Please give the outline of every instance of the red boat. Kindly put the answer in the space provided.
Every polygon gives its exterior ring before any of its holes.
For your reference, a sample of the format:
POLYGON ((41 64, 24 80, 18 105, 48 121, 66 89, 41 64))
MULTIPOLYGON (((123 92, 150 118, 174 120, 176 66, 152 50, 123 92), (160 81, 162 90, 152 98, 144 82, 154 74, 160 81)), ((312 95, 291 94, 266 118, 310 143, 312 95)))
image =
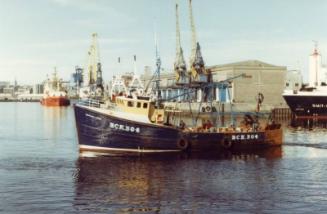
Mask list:
POLYGON ((46 98, 42 98, 41 100, 41 104, 45 106, 69 106, 70 104, 70 100, 66 97, 48 97, 46 98))
POLYGON ((66 92, 62 86, 62 79, 57 78, 57 74, 56 69, 55 69, 52 80, 48 79, 46 81, 44 85, 44 95, 40 102, 41 102, 42 105, 47 106, 68 106, 70 105, 70 101, 68 97, 66 92))

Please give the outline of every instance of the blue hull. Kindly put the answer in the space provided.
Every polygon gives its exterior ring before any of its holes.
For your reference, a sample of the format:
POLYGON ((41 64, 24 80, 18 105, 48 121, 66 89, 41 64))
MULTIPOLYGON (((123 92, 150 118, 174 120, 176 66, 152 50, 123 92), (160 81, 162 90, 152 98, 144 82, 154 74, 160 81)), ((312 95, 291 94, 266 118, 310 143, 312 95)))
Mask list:
POLYGON ((175 127, 156 125, 129 120, 102 113, 88 107, 78 105, 74 105, 76 123, 79 143, 81 151, 110 152, 116 151, 121 152, 174 152, 186 150, 199 151, 214 151, 224 149, 250 149, 271 146, 267 140, 263 131, 259 132, 185 132, 175 127))
POLYGON ((283 97, 293 113, 297 116, 296 117, 302 118, 311 117, 327 117, 327 96, 310 96, 290 95, 284 95, 283 97))
POLYGON ((175 151, 179 151, 182 149, 178 147, 178 140, 181 139, 181 134, 180 130, 175 128, 162 126, 160 127, 150 124, 132 121, 100 113, 86 107, 77 105, 74 105, 75 117, 80 148, 87 150, 102 150, 125 151, 154 152, 175 151))
POLYGON ((199 133, 188 133, 186 137, 190 143, 190 148, 191 146, 192 151, 207 151, 227 149, 230 150, 243 150, 260 148, 267 147, 271 146, 266 142, 264 132, 249 132, 227 133, 211 133, 201 132, 199 133))

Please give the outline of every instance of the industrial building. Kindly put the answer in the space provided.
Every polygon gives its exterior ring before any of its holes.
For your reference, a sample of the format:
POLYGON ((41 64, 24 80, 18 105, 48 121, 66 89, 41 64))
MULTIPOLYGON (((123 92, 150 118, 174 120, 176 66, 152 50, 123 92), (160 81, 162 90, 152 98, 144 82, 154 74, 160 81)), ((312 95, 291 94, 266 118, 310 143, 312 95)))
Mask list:
MULTIPOLYGON (((222 89, 216 88, 212 95, 215 101, 214 105, 221 102, 226 103, 226 111, 228 111, 228 105, 232 104, 235 111, 254 111, 256 106, 258 93, 262 93, 264 96, 264 101, 262 105, 262 110, 269 111, 274 108, 286 107, 285 102, 281 96, 285 87, 285 80, 287 69, 285 66, 279 66, 273 65, 257 60, 250 60, 245 61, 205 67, 210 71, 214 82, 222 81, 243 74, 244 76, 232 80, 229 89, 222 89)), ((180 87, 176 86, 176 80, 174 72, 165 72, 160 74, 161 82, 160 80, 161 95, 163 99, 171 99, 186 92, 180 87)), ((151 85, 152 76, 150 74, 148 66, 141 78, 144 85, 151 85)), ((200 103, 204 94, 197 90, 197 93, 191 94, 191 101, 194 103, 200 103)), ((185 97, 177 97, 175 101, 186 102, 185 97)), ((197 105, 193 104, 194 108, 198 109, 197 105)), ((189 108, 189 105, 185 105, 185 108, 189 108)))
POLYGON ((230 100, 234 103, 256 103, 256 96, 261 92, 264 96, 264 104, 271 105, 277 107, 286 104, 281 96, 285 87, 285 77, 287 68, 284 66, 278 66, 269 64, 261 61, 255 60, 249 60, 245 61, 227 64, 219 65, 209 67, 207 68, 211 70, 213 81, 219 81, 223 80, 240 75, 241 74, 246 74, 241 78, 237 78, 233 80, 231 85, 230 92, 230 100))

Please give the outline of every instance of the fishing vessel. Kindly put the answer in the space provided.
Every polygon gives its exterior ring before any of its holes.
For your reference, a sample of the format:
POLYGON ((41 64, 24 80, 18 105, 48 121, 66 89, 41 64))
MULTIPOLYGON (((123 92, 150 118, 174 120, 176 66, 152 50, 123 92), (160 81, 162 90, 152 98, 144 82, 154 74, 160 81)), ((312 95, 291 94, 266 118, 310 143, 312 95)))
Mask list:
POLYGON ((324 70, 321 63, 321 55, 318 50, 316 42, 315 48, 309 59, 309 85, 301 87, 299 90, 284 90, 283 97, 293 113, 299 118, 322 117, 327 117, 327 87, 324 70))
POLYGON ((41 100, 41 104, 45 106, 68 106, 70 105, 70 101, 67 95, 67 93, 63 87, 63 80, 58 78, 56 68, 55 69, 51 80, 49 78, 45 81, 44 88, 44 92, 43 96, 41 100))
POLYGON ((105 105, 93 100, 84 101, 74 105, 75 115, 80 151, 107 152, 175 152, 188 150, 191 151, 200 151, 226 149, 245 149, 262 147, 279 146, 282 144, 282 130, 279 124, 272 123, 263 125, 255 122, 236 127, 235 126, 223 127, 215 127, 208 123, 200 127, 194 127, 185 125, 183 121, 179 121, 179 125, 173 124, 171 121, 169 112, 159 106, 153 101, 146 97, 118 96, 115 104, 105 105))
MULTIPOLYGON (((160 93, 160 78, 161 62, 156 45, 156 70, 153 78, 154 82, 152 96, 139 96, 133 93, 115 97, 115 102, 102 103, 96 100, 84 100, 74 105, 75 117, 80 151, 107 152, 139 152, 143 153, 166 152, 195 151, 208 151, 261 148, 281 145, 283 141, 283 134, 280 124, 276 124, 272 121, 262 124, 258 121, 259 109, 254 117, 247 114, 241 126, 236 126, 235 122, 227 126, 221 126, 208 120, 199 123, 199 113, 193 112, 196 117, 193 123, 186 123, 180 118, 173 117, 179 110, 166 108, 160 93)), ((183 89, 184 93, 176 96, 190 97, 189 95, 199 92, 208 95, 217 87, 228 88, 235 77, 213 83, 210 72, 205 69, 199 43, 196 41, 191 4, 189 0, 193 45, 189 71, 187 71, 180 42, 178 21, 176 22, 177 36, 177 49, 174 67, 177 78, 176 86, 183 89)), ((210 102, 210 96, 203 96, 201 102, 210 102)), ((222 116, 217 112, 211 112, 217 117, 222 116)), ((176 16, 178 20, 178 5, 176 5, 176 16)))

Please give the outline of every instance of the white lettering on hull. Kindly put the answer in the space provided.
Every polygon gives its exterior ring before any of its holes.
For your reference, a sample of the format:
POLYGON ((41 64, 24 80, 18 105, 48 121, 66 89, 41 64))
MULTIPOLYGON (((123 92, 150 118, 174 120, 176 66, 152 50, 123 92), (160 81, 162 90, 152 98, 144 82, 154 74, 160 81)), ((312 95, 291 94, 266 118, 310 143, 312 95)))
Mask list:
POLYGON ((109 126, 111 129, 120 130, 128 132, 136 133, 140 133, 141 129, 138 127, 131 126, 119 124, 117 123, 110 122, 109 126))
POLYGON ((259 135, 257 134, 236 134, 238 135, 234 135, 230 136, 233 138, 230 138, 234 141, 239 140, 243 141, 241 140, 257 140, 259 139, 259 135))
POLYGON ((315 108, 327 108, 327 104, 312 104, 312 107, 315 108))

